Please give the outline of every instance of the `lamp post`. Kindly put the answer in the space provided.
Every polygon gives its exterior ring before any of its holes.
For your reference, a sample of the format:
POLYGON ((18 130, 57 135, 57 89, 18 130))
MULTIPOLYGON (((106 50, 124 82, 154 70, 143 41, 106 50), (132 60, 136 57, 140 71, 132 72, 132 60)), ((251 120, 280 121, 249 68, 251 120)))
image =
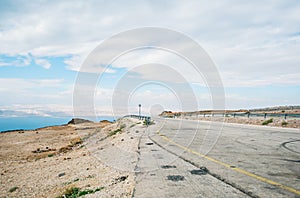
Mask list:
POLYGON ((139 117, 141 117, 141 104, 138 105, 139 109, 139 117))

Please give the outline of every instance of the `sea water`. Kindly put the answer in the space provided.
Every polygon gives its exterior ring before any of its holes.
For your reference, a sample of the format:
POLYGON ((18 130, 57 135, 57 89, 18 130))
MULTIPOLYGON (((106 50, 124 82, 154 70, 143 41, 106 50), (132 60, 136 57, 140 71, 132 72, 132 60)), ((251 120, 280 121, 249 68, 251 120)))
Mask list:
MULTIPOLYGON (((61 125, 66 124, 73 118, 71 117, 48 117, 32 116, 30 117, 0 117, 0 132, 2 131, 13 130, 17 130, 22 129, 27 130, 39 128, 47 126, 61 125)), ((82 119, 87 119, 93 121, 99 121, 103 120, 114 121, 116 118, 112 116, 102 116, 95 119, 95 118, 86 117, 82 119)))

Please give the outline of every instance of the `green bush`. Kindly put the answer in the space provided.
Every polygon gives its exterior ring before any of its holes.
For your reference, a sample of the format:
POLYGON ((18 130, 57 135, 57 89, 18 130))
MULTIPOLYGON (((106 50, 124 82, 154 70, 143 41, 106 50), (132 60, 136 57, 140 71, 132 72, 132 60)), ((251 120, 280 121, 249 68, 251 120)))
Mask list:
POLYGON ((121 124, 120 127, 120 129, 124 129, 126 126, 126 124, 121 124))
POLYGON ((100 187, 95 189, 95 190, 88 189, 84 190, 80 190, 80 189, 76 187, 71 187, 73 188, 66 189, 65 193, 61 196, 57 197, 60 198, 75 198, 80 197, 85 195, 94 193, 102 190, 103 188, 104 190, 104 187, 100 187))
POLYGON ((284 121, 280 124, 283 126, 285 126, 289 123, 288 122, 284 121))
POLYGON ((273 118, 272 118, 268 120, 266 120, 261 124, 263 125, 267 125, 273 122, 273 118))
MULTIPOLYGON (((149 125, 153 125, 154 123, 154 121, 150 121, 148 124, 149 125)), ((147 121, 145 119, 143 122, 143 125, 147 125, 147 121)))
POLYGON ((19 188, 17 187, 12 187, 9 191, 9 192, 13 192, 17 190, 19 188))
POLYGON ((122 131, 122 129, 118 128, 120 129, 116 129, 116 130, 109 133, 109 136, 112 136, 117 134, 117 133, 122 131))
POLYGON ((79 196, 77 196, 78 194, 80 189, 76 187, 72 187, 72 188, 66 190, 65 195, 66 198, 75 198, 79 196))

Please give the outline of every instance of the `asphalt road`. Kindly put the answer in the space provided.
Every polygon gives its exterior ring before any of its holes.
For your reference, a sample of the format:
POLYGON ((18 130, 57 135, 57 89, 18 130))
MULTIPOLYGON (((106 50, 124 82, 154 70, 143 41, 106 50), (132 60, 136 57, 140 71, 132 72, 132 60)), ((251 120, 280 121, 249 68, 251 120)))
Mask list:
POLYGON ((155 119, 156 124, 147 128, 140 140, 139 153, 139 160, 136 167, 137 177, 134 197, 248 197, 300 197, 300 130, 262 126, 248 126, 246 125, 213 123, 202 121, 181 120, 169 119, 155 119))

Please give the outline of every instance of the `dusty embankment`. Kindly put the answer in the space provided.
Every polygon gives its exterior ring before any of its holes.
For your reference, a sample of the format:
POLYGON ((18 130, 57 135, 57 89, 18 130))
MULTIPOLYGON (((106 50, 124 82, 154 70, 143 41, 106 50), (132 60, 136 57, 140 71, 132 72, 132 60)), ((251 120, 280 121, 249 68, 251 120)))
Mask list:
POLYGON ((211 117, 213 116, 207 117, 199 117, 197 118, 185 116, 183 119, 201 120, 208 121, 216 121, 230 123, 244 124, 255 125, 264 125, 277 127, 290 128, 300 128, 300 119, 291 119, 293 118, 288 119, 272 117, 262 118, 264 117, 256 117, 258 118, 252 117, 249 118, 245 117, 211 117))
MULTIPOLYGON (((116 153, 108 153, 119 144, 127 148, 130 153, 135 153, 137 148, 138 138, 130 134, 130 130, 135 131, 135 128, 143 128, 142 123, 132 119, 123 119, 115 123, 103 122, 98 123, 90 122, 71 122, 68 125, 48 127, 34 130, 10 132, 0 134, 0 167, 1 171, 0 184, 0 197, 61 197, 66 194, 75 194, 79 195, 89 194, 85 197, 131 197, 134 185, 134 171, 130 170, 131 166, 126 170, 118 169, 111 160, 117 159, 113 157, 116 153), (103 152, 107 149, 106 155, 111 156, 109 161, 96 155, 98 150, 103 152)), ((133 154, 130 163, 134 164, 138 161, 133 154)))
POLYGON ((283 106, 285 107, 278 107, 258 109, 248 110, 208 110, 189 112, 180 112, 164 111, 159 115, 166 118, 174 118, 195 120, 214 121, 232 123, 242 124, 257 125, 265 125, 278 127, 291 128, 300 128, 300 106, 293 106, 289 107, 283 106))

